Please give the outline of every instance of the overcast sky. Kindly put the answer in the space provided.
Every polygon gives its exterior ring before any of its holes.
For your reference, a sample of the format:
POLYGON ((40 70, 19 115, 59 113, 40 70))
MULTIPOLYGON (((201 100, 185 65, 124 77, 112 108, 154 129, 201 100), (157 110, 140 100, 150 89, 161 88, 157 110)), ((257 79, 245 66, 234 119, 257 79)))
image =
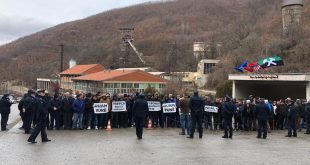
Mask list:
POLYGON ((15 40, 20 37, 25 36, 44 29, 61 23, 84 18, 107 10, 129 6, 136 4, 153 1, 155 0, 0 0, 0 45, 15 40))

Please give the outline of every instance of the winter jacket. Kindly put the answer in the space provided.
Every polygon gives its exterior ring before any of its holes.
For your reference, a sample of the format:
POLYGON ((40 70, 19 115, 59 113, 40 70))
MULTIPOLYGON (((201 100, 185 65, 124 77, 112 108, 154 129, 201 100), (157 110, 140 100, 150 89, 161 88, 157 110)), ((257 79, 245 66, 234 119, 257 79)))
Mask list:
POLYGON ((76 99, 75 99, 72 105, 73 111, 75 113, 79 113, 80 114, 84 112, 85 106, 84 100, 76 99))
POLYGON ((139 96, 137 100, 134 102, 133 109, 134 116, 137 117, 145 118, 149 111, 148 104, 144 97, 145 96, 139 96))
POLYGON ((263 102, 260 103, 255 106, 254 115, 254 117, 259 120, 268 120, 269 116, 271 113, 270 109, 269 109, 268 105, 263 102))
POLYGON ((181 114, 183 114, 188 115, 190 112, 189 106, 189 102, 188 98, 181 98, 180 101, 180 108, 181 114))
POLYGON ((190 108, 192 113, 194 112, 198 113, 196 112, 203 112, 204 110, 205 104, 203 99, 197 95, 194 95, 194 96, 190 98, 189 105, 190 108))
POLYGON ((3 114, 10 114, 11 110, 11 108, 10 108, 12 104, 9 99, 8 99, 3 96, 3 97, 0 101, 0 113, 3 114))
POLYGON ((226 118, 232 117, 235 113, 237 108, 236 107, 232 102, 228 101, 224 102, 223 106, 223 110, 222 114, 223 112, 223 117, 226 118))

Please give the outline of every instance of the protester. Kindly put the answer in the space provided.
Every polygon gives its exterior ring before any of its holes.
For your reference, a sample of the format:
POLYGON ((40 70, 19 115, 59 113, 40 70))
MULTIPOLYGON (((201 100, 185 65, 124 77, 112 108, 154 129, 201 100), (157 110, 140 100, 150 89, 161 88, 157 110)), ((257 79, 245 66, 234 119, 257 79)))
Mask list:
POLYGON ((269 117, 271 113, 268 107, 268 106, 264 100, 261 100, 259 104, 255 106, 254 115, 255 117, 258 121, 258 126, 257 130, 258 130, 257 138, 261 138, 263 131, 263 139, 266 139, 267 137, 267 122, 269 117))
POLYGON ((108 98, 106 94, 103 94, 100 99, 99 103, 104 103, 108 104, 108 113, 104 113, 99 115, 100 120, 99 129, 103 129, 101 128, 105 129, 107 128, 108 114, 109 113, 111 112, 111 102, 108 98))
POLYGON ((71 129, 72 127, 72 122, 73 112, 72 105, 74 101, 74 100, 69 92, 67 92, 66 91, 65 96, 62 101, 62 106, 63 122, 63 128, 66 129, 71 129))
POLYGON ((185 135, 185 129, 186 131, 189 136, 190 132, 190 117, 189 113, 190 115, 189 102, 188 97, 184 94, 182 98, 180 98, 180 118, 181 130, 180 135, 185 135))
POLYGON ((55 94, 53 99, 51 100, 49 105, 49 109, 51 109, 50 114, 51 118, 50 116, 51 121, 50 119, 50 125, 49 130, 53 130, 54 129, 54 125, 55 125, 57 130, 61 129, 60 128, 60 121, 61 113, 62 103, 58 94, 55 94))
POLYGON ((252 121, 253 107, 250 100, 246 100, 246 104, 244 106, 243 104, 242 111, 242 115, 243 127, 244 131, 248 131, 252 129, 252 121))
POLYGON ((93 128, 98 129, 98 115, 94 113, 94 103, 98 103, 99 102, 97 98, 97 95, 92 96, 90 93, 88 93, 85 100, 85 110, 88 117, 87 124, 87 129, 89 130, 93 128))
POLYGON ((77 97, 77 99, 75 99, 72 105, 73 109, 73 120, 72 129, 76 129, 77 127, 78 122, 77 124, 78 121, 79 123, 79 126, 80 130, 83 130, 83 115, 85 107, 85 103, 83 98, 84 98, 83 94, 78 94, 77 97))

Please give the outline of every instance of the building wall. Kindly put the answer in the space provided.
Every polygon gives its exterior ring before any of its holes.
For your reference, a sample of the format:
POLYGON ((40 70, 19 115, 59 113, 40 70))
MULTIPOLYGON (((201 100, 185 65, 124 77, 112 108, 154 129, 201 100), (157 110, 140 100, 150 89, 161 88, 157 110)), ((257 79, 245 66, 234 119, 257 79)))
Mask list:
POLYGON ((287 6, 282 8, 282 14, 283 26, 283 30, 286 31, 289 26, 292 25, 296 25, 300 24, 302 15, 302 8, 304 8, 300 5, 290 5, 292 6, 287 6))
POLYGON ((61 89, 63 89, 68 90, 73 89, 73 83, 72 78, 74 78, 79 76, 81 75, 61 75, 61 89))
POLYGON ((125 94, 139 92, 143 93, 144 91, 148 86, 149 85, 154 88, 160 92, 162 92, 166 87, 166 83, 149 83, 135 82, 137 83, 129 82, 104 82, 86 81, 74 81, 74 89, 73 91, 87 92, 96 93, 99 91, 104 92, 116 94, 117 93, 127 93, 125 94))
POLYGON ((233 90, 233 97, 239 99, 243 99, 248 98, 249 95, 252 95, 265 98, 268 99, 284 99, 288 97, 290 97, 294 99, 303 99, 307 97, 306 90, 307 84, 304 82, 275 82, 269 83, 261 82, 239 81, 234 81, 233 90))

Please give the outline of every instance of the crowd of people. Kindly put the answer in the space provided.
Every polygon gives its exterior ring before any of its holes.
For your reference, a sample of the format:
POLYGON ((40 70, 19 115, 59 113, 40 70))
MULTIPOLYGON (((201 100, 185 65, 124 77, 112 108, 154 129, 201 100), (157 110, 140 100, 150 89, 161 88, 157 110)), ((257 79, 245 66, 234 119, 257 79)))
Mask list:
MULTIPOLYGON (((57 93, 52 97, 46 94, 44 90, 37 91, 29 90, 20 102, 18 106, 23 123, 20 129, 24 129, 26 134, 37 132, 29 138, 29 142, 33 141, 39 132, 43 130, 42 141, 48 141, 45 131, 45 126, 48 130, 73 129, 97 129, 106 129, 110 120, 112 128, 121 128, 134 127, 138 124, 144 127, 148 127, 150 122, 153 127, 169 128, 181 128, 180 135, 184 135, 188 134, 189 138, 193 138, 194 132, 197 128, 201 139, 203 129, 220 130, 224 130, 224 134, 223 138, 232 138, 234 131, 258 131, 257 138, 266 138, 269 131, 277 129, 281 130, 288 129, 288 137, 292 136, 297 137, 297 132, 305 128, 305 123, 307 123, 307 128, 305 134, 310 134, 309 121, 310 123, 310 102, 298 99, 294 102, 290 97, 284 100, 272 101, 261 98, 255 98, 250 95, 248 99, 242 100, 231 99, 230 97, 212 99, 208 96, 200 97, 197 92, 191 97, 185 94, 175 96, 171 94, 166 95, 154 94, 148 94, 141 100, 161 102, 159 104, 171 103, 175 104, 176 111, 173 113, 164 113, 163 110, 157 111, 151 111, 145 110, 145 114, 139 116, 139 122, 135 117, 135 103, 139 98, 140 94, 131 95, 123 94, 112 95, 99 92, 95 94, 87 93, 77 93, 75 96, 70 93, 57 93), (112 101, 124 101, 126 104, 126 110, 121 112, 113 112, 112 107, 112 101), (108 105, 108 113, 102 113, 98 114, 94 112, 94 103, 104 103, 108 105), (211 112, 205 111, 205 106, 210 106, 218 108, 216 112, 211 112), (44 111, 43 113, 39 109, 44 111)), ((0 101, 0 110, 2 118, 1 125, 1 130, 7 130, 6 127, 11 105, 6 95, 0 101)))

